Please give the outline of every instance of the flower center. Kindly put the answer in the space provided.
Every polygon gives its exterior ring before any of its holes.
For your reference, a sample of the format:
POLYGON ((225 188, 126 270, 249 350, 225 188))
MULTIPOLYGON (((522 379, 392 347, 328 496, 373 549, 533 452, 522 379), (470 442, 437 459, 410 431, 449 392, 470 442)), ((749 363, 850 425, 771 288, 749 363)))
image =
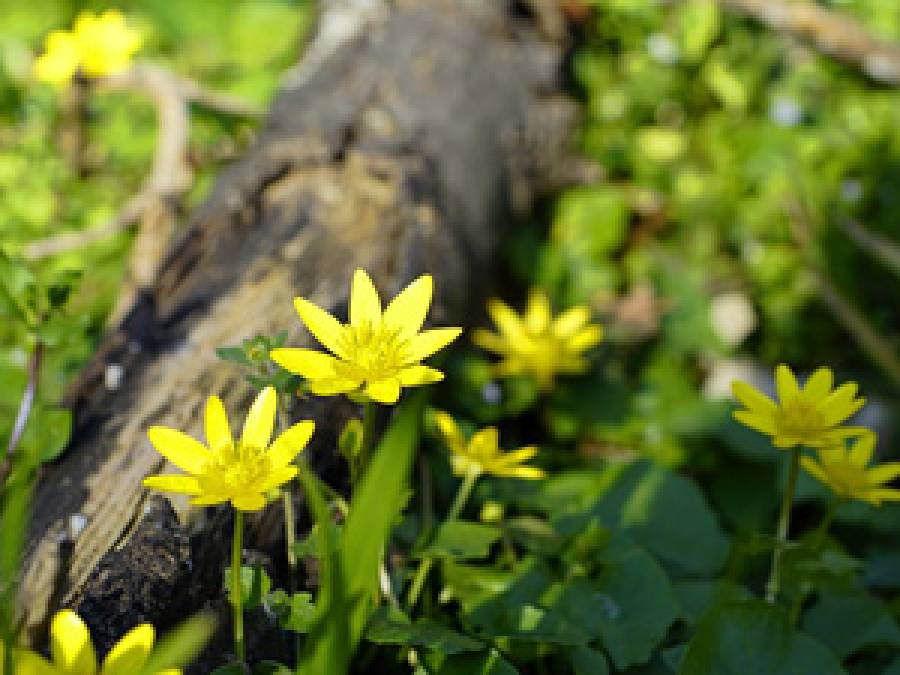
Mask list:
POLYGON ((796 396, 793 400, 784 403, 779 409, 777 423, 786 434, 801 435, 813 431, 818 431, 826 428, 825 420, 817 407, 800 396, 796 396))
POLYGON ((237 442, 220 448, 214 453, 214 457, 204 466, 203 471, 198 477, 202 491, 217 494, 228 494, 254 488, 265 480, 271 471, 271 464, 265 449, 237 442))
POLYGON ((340 363, 339 368, 343 367, 343 373, 340 369, 338 374, 356 379, 377 380, 393 376, 407 364, 409 345, 408 340, 401 337, 398 330, 367 322, 359 326, 347 326, 341 335, 340 346, 345 357, 340 363))

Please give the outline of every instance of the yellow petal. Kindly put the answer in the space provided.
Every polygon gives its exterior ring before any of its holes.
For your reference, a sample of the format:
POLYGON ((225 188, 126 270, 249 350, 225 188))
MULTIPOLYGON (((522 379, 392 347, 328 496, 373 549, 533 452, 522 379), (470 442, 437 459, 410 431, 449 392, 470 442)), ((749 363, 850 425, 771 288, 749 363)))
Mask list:
POLYGON ((345 378, 330 378, 332 379, 314 380, 310 382, 310 390, 314 395, 327 396, 345 393, 353 391, 359 388, 363 384, 361 380, 345 378))
POLYGON ((55 615, 51 623, 50 633, 51 639, 51 652, 53 664, 60 672, 66 675, 94 675, 97 670, 97 661, 96 656, 87 627, 78 615, 71 610, 62 610, 55 615))
POLYGON ((744 410, 737 410, 732 413, 735 420, 748 427, 766 434, 775 434, 775 429, 774 422, 771 417, 762 415, 744 410))
POLYGON ((858 468, 865 468, 871 461, 874 455, 877 436, 872 432, 861 437, 851 445, 849 453, 849 461, 858 468))
POLYGON ((315 429, 315 422, 307 420, 295 424, 280 435, 272 445, 268 452, 269 460, 274 468, 287 466, 307 445, 315 429))
POLYGON ((881 485, 893 481, 900 476, 900 462, 890 462, 874 467, 866 472, 866 477, 872 484, 881 485))
POLYGON ((474 433, 469 441, 467 454, 475 458, 484 458, 496 456, 499 452, 499 432, 497 428, 493 427, 486 427, 474 433))
POLYGON ((504 453, 496 460, 496 464, 504 466, 510 466, 524 463, 536 456, 539 450, 537 446, 526 446, 515 450, 504 453))
POLYGON ((877 507, 881 501, 900 501, 900 490, 891 488, 878 488, 866 492, 867 501, 872 501, 877 507))
POLYGON ((732 382, 732 392, 735 398, 749 410, 760 413, 770 414, 776 410, 777 406, 774 401, 758 390, 747 383, 742 381, 736 380, 732 382))
POLYGON ((538 467, 524 466, 517 466, 510 468, 503 468, 498 471, 492 473, 501 477, 507 477, 532 480, 541 479, 546 477, 546 472, 538 467))
POLYGON ((256 493, 245 493, 233 496, 230 500, 234 508, 243 511, 257 511, 265 507, 266 501, 262 494, 256 493))
POLYGON ((464 445, 465 441, 454 419, 449 414, 444 411, 437 411, 434 418, 437 428, 451 446, 451 449, 460 445, 464 445))
POLYGON ((803 394, 815 400, 819 400, 825 398, 831 390, 833 383, 833 374, 831 370, 825 366, 816 370, 809 378, 806 382, 803 389, 803 394))
POLYGON ((578 352, 584 351, 597 345, 602 341, 603 333, 602 327, 595 325, 590 325, 575 333, 566 343, 568 348, 573 351, 578 352))
MULTIPOLYGON (((39 655, 29 650, 15 650, 13 654, 13 675, 59 675, 59 671, 45 659, 39 655)), ((2 672, 2 665, 0 665, 0 672, 2 672)), ((0 649, 0 655, 2 655, 2 649, 0 649)))
POLYGON ((142 624, 132 629, 111 649, 104 662, 100 675, 133 675, 141 671, 153 646, 155 638, 155 630, 151 624, 142 624))
POLYGON ((830 480, 827 473, 824 471, 823 467, 812 458, 807 456, 802 456, 800 459, 801 466, 805 471, 824 484, 830 486, 830 480))
POLYGON ((223 404, 220 398, 216 396, 211 396, 207 401, 205 412, 205 433, 208 446, 215 451, 233 444, 233 438, 231 433, 229 421, 223 404))
POLYGON ((168 474, 147 477, 143 481, 143 485, 148 488, 159 491, 192 495, 197 495, 201 493, 201 489, 198 481, 194 476, 186 476, 180 475, 168 474))
POLYGON ((224 495, 218 494, 204 493, 191 499, 190 503, 195 506, 210 506, 229 501, 229 497, 224 495))
POLYGON ((257 487, 255 484, 254 488, 258 488, 262 493, 267 492, 287 482, 296 476, 299 470, 297 466, 283 466, 273 469, 257 487))
POLYGON ((274 429, 277 401, 277 395, 274 388, 270 386, 260 392, 252 405, 245 421, 241 440, 244 445, 262 449, 267 447, 271 438, 274 429))
POLYGON ((386 404, 391 404, 396 403, 399 398, 400 390, 400 381, 396 378, 385 378, 385 379, 367 383, 364 390, 364 394, 375 401, 386 404))
POLYGON ((290 372, 308 379, 328 379, 337 377, 335 367, 338 362, 335 358, 325 353, 313 350, 300 348, 281 348, 270 351, 270 358, 275 362, 290 372))
POLYGON ((799 388, 796 379, 788 366, 783 364, 777 366, 775 374, 776 385, 779 401, 783 403, 794 398, 799 392, 799 388))
POLYGON ((826 424, 831 425, 839 424, 853 415, 866 403, 864 398, 855 399, 857 388, 857 384, 851 382, 840 386, 820 403, 820 409, 826 424))
POLYGON ((525 328, 517 314, 506 304, 500 300, 496 299, 490 299, 487 304, 487 309, 489 314, 502 334, 508 338, 514 340, 520 340, 526 336, 525 328))
POLYGON ((472 333, 472 342, 483 349, 502 355, 510 353, 510 342, 501 336, 484 329, 475 329, 472 333))
POLYGON ((384 324, 398 331, 401 338, 410 338, 418 332, 423 325, 431 304, 433 289, 433 278, 427 274, 419 277, 402 290, 389 304, 385 310, 383 318, 384 324))
POLYGON ((439 328, 424 331, 413 336, 410 341, 407 363, 413 364, 433 354, 446 346, 455 340, 462 332, 462 328, 439 328))
POLYGON ((544 291, 537 289, 532 289, 529 295, 525 317, 525 323, 529 332, 535 335, 545 333, 550 324, 551 310, 549 299, 544 291))
POLYGON ((380 325, 382 318, 380 297, 369 275, 363 269, 357 269, 354 274, 351 285, 350 302, 350 323, 355 327, 369 325, 374 327, 380 325))
POLYGON ((444 379, 444 375, 441 371, 422 365, 414 365, 403 369, 399 374, 399 378, 402 386, 413 387, 438 382, 444 379))
POLYGON ((340 322, 327 312, 311 302, 303 298, 297 297, 294 301, 296 311, 312 335, 323 345, 338 356, 344 356, 342 348, 342 336, 345 329, 340 322))
POLYGON ((576 306, 565 311, 555 318, 553 322, 553 332, 557 337, 564 338, 571 336, 590 320, 590 310, 584 306, 576 306))
POLYGON ((210 451, 198 441, 184 433, 167 427, 156 426, 150 428, 147 433, 149 440, 156 450, 174 465, 189 473, 198 473, 202 471, 204 465, 211 457, 210 451))

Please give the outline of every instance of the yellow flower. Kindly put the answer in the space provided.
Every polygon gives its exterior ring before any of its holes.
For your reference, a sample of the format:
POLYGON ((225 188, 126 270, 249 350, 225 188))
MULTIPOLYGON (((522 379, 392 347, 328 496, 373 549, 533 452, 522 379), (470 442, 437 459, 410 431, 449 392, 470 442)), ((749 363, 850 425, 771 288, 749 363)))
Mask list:
POLYGON ((819 450, 817 458, 801 457, 801 465, 807 472, 826 485, 840 498, 857 499, 879 506, 882 501, 900 501, 900 489, 887 487, 886 484, 900 476, 900 462, 893 462, 867 468, 874 454, 876 439, 875 433, 867 433, 859 438, 849 447, 842 441, 840 445, 819 450))
POLYGON ((833 376, 831 370, 823 367, 816 370, 801 389, 789 367, 783 364, 776 368, 777 403, 745 382, 737 381, 732 383, 733 395, 747 408, 733 413, 735 419, 746 426, 771 436, 773 444, 780 448, 791 448, 801 444, 810 447, 824 447, 839 444, 843 439, 864 434, 866 429, 858 427, 843 427, 839 426, 863 406, 866 399, 855 397, 859 386, 854 382, 848 382, 833 390, 833 376))
POLYGON ((43 54, 36 59, 34 63, 35 76, 40 80, 58 86, 68 83, 76 72, 80 64, 80 56, 78 40, 70 31, 54 30, 47 37, 43 54))
POLYGON ((44 53, 35 60, 34 69, 37 78, 58 86, 67 84, 79 69, 87 76, 100 77, 118 72, 127 67, 133 54, 141 47, 142 41, 140 33, 127 25, 123 14, 117 10, 108 10, 100 15, 82 13, 77 19, 71 31, 56 30, 51 32, 46 40, 44 53))
POLYGON ((86 76, 99 77, 119 72, 127 67, 133 54, 139 50, 142 44, 142 38, 139 32, 127 25, 124 15, 119 10, 111 9, 100 15, 82 13, 75 22, 73 32, 77 40, 81 59, 81 66, 86 76))
POLYGON ((423 275, 410 284, 390 302, 383 313, 378 293, 366 272, 358 268, 354 273, 350 296, 350 324, 342 324, 330 314, 304 298, 295 298, 296 310, 312 335, 335 356, 311 349, 293 348, 274 349, 270 358, 287 370, 308 379, 313 394, 330 395, 345 393, 360 393, 370 400, 390 404, 397 402, 402 387, 412 387, 440 381, 444 377, 441 371, 422 365, 421 361, 449 344, 461 334, 460 328, 443 328, 421 331, 432 300, 433 284, 431 275, 423 275))
POLYGON ((297 423, 284 432, 270 445, 275 422, 277 394, 272 387, 267 387, 257 396, 248 413, 240 440, 233 439, 224 406, 218 396, 208 398, 205 414, 206 446, 184 433, 165 427, 151 427, 148 432, 149 439, 160 454, 190 475, 159 475, 146 478, 143 485, 154 490, 192 495, 192 504, 205 506, 230 501, 235 508, 244 511, 257 511, 265 505, 267 493, 293 478, 299 469, 291 463, 307 444, 314 432, 314 421, 304 421, 297 423))
POLYGON ((486 473, 502 477, 509 477, 527 479, 540 479, 546 475, 542 469, 522 464, 537 455, 538 448, 534 446, 526 446, 510 452, 503 452, 499 446, 499 431, 494 427, 488 427, 480 430, 467 440, 459 429, 452 416, 440 410, 436 415, 436 423, 451 453, 451 461, 453 472, 458 476, 486 473))
POLYGON ((603 332, 601 326, 589 323, 591 311, 585 306, 572 307, 556 317, 552 317, 549 299, 542 290, 532 289, 524 315, 520 316, 505 303, 497 299, 490 300, 487 309, 499 330, 499 334, 480 329, 473 333, 474 344, 503 357, 494 369, 498 377, 523 374, 531 375, 542 390, 552 389, 557 373, 583 373, 589 366, 582 354, 602 341, 603 332))
MULTIPOLYGON (((51 661, 32 652, 23 650, 15 653, 15 675, 136 675, 144 667, 155 641, 155 630, 151 624, 142 624, 131 630, 112 648, 99 669, 96 653, 88 629, 80 617, 70 609, 57 612, 52 621, 50 630, 51 644, 51 661)), ((158 671, 155 675, 180 675, 181 671, 177 669, 158 671)))

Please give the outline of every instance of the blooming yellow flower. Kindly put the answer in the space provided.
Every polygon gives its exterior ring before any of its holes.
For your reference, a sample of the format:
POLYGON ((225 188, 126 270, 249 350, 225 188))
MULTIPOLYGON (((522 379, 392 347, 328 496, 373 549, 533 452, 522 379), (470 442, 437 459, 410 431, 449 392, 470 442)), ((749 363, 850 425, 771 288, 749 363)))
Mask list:
POLYGON ((891 462, 869 468, 875 449, 876 437, 875 433, 867 433, 859 438, 849 447, 842 441, 840 445, 819 449, 817 458, 804 456, 800 458, 801 465, 807 472, 826 485, 839 497, 850 499, 857 499, 879 506, 882 501, 900 501, 900 489, 888 487, 885 485, 900 476, 900 462, 891 462))
POLYGON ((119 72, 127 67, 133 54, 139 50, 142 44, 141 34, 135 29, 128 26, 123 14, 119 10, 111 9, 98 16, 87 13, 80 14, 74 25, 73 32, 77 38, 81 59, 81 66, 86 76, 99 77, 119 72))
POLYGON ((745 382, 737 381, 732 383, 733 395, 747 408, 733 413, 735 419, 746 426, 771 436, 773 444, 780 448, 789 448, 801 445, 812 447, 824 447, 836 445, 846 438, 863 434, 866 430, 859 427, 843 427, 839 426, 863 406, 866 399, 855 397, 859 386, 854 382, 848 382, 833 390, 833 375, 831 370, 823 367, 815 371, 801 389, 789 367, 781 363, 776 369, 775 375, 778 399, 777 403, 745 382))
POLYGON ((54 30, 47 35, 44 52, 34 61, 34 69, 35 75, 38 79, 57 86, 67 84, 80 66, 80 54, 78 42, 74 34, 68 31, 54 30))
POLYGON ((451 416, 440 410, 436 415, 436 423, 451 453, 451 463, 453 471, 457 476, 486 473, 502 477, 509 477, 527 479, 539 479, 546 475, 544 471, 537 467, 522 465, 537 454, 538 448, 534 446, 526 446, 510 452, 505 452, 499 448, 499 431, 494 427, 487 427, 478 431, 467 441, 451 416))
POLYGON ((572 307, 556 317, 552 317, 549 299, 542 290, 532 288, 524 315, 520 316, 505 303, 497 299, 490 300, 487 308, 500 334, 481 329, 473 333, 473 340, 478 346, 500 355, 502 359, 495 367, 496 374, 500 377, 523 374, 532 376, 542 390, 551 389, 558 373, 578 374, 588 369, 588 363, 582 354, 602 341, 603 332, 601 326, 589 323, 591 311, 585 306, 572 307))
MULTIPOLYGON (((80 617, 70 609, 57 612, 52 621, 50 630, 51 644, 51 661, 25 649, 14 654, 15 675, 134 675, 142 671, 155 641, 155 630, 151 624, 142 624, 131 630, 112 648, 99 669, 96 653, 88 629, 80 617)), ((180 669, 159 670, 155 675, 180 675, 180 669)))
POLYGON ((234 441, 222 401, 214 395, 208 399, 205 414, 206 446, 184 433, 165 427, 151 427, 148 432, 149 439, 160 454, 190 475, 159 475, 146 478, 143 485, 154 490, 192 495, 194 505, 210 505, 230 501, 235 508, 244 511, 257 511, 265 505, 267 493, 293 478, 298 470, 291 462, 306 446, 314 431, 314 421, 302 421, 287 429, 270 445, 275 422, 277 394, 272 387, 267 387, 257 396, 248 413, 240 440, 234 441))
POLYGON ((345 393, 360 393, 370 400, 390 404, 397 402, 402 387, 418 386, 443 380, 443 373, 419 362, 446 346, 460 335, 461 328, 440 328, 421 331, 432 300, 433 284, 431 275, 423 275, 411 283, 391 301, 383 312, 377 290, 366 271, 359 269, 354 272, 350 296, 350 322, 343 325, 330 314, 304 298, 295 298, 295 308, 309 330, 334 356, 316 350, 297 348, 274 349, 269 356, 288 371, 308 379, 313 394, 330 395, 345 393))
POLYGON ((142 37, 138 31, 128 26, 122 13, 112 8, 100 15, 83 13, 77 18, 72 31, 54 30, 46 38, 44 53, 35 60, 34 69, 37 78, 58 86, 67 84, 79 69, 87 76, 100 77, 118 72, 127 67, 133 54, 141 47, 142 37))

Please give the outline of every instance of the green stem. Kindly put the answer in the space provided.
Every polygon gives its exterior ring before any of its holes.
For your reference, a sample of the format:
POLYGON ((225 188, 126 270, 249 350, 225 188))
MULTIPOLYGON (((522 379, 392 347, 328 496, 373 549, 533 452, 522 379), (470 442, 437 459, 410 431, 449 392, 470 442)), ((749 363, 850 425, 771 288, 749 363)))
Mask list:
POLYGON ((235 509, 233 542, 232 551, 232 603, 234 612, 233 616, 234 642, 236 657, 241 662, 245 662, 246 658, 244 635, 242 599, 241 570, 243 539, 243 512, 235 509))
POLYGON ((376 403, 367 400, 363 405, 363 438, 362 443, 357 461, 357 475, 356 479, 360 480, 367 468, 372 450, 374 446, 376 421, 376 403))
POLYGON ((787 542, 791 512, 798 474, 801 451, 796 446, 792 451, 786 487, 782 499, 778 520, 776 537, 777 541, 773 553, 771 572, 766 585, 766 601, 772 605, 777 599, 780 589, 781 566, 784 549, 787 542))
MULTIPOLYGON (((842 499, 830 501, 826 514, 817 528, 813 536, 813 545, 816 551, 821 551, 832 523, 839 507, 843 503, 842 499)), ((790 624, 795 626, 799 619, 802 608, 813 587, 809 582, 804 582, 794 600, 789 616, 790 624)))
MULTIPOLYGON (((289 589, 293 592, 297 572, 298 562, 295 550, 296 534, 296 522, 293 499, 293 489, 294 481, 290 480, 282 488, 282 500, 286 549, 286 556, 289 568, 289 589)), ((288 415, 290 400, 287 395, 282 395, 277 417, 279 429, 279 433, 284 433, 290 426, 288 415)))
MULTIPOLYGON (((465 477, 457 493, 445 522, 449 522, 457 519, 470 495, 480 474, 476 472, 469 472, 465 477)), ((410 587, 407 597, 407 607, 410 612, 414 608, 423 588, 429 572, 434 562, 433 558, 429 557, 421 560, 410 587)))

